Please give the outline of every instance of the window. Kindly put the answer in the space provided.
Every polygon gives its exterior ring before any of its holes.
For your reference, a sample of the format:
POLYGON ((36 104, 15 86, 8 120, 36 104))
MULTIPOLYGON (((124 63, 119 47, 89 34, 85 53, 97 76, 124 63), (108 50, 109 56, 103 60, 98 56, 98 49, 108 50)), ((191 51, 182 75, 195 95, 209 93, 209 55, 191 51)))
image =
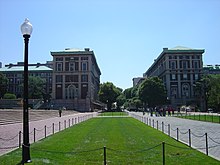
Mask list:
POLYGON ((57 56, 56 61, 63 61, 63 57, 58 57, 57 56))
POLYGON ((56 63, 56 71, 62 71, 63 70, 62 65, 62 63, 56 63))
POLYGON ((198 69, 199 67, 199 61, 193 61, 193 67, 194 69, 198 69))
POLYGON ((187 84, 183 84, 182 87, 182 96, 187 97, 189 97, 189 85, 187 84))
POLYGON ((81 70, 83 71, 87 71, 88 70, 87 66, 87 62, 82 62, 81 65, 81 70))
POLYGON ((170 69, 176 69, 176 61, 170 61, 169 63, 170 67, 169 65, 170 69))
POLYGON ((65 82, 78 82, 78 75, 66 75, 65 78, 65 82))
POLYGON ((81 82, 88 82, 88 75, 81 75, 81 82))
POLYGON ((62 75, 56 75, 56 83, 62 83, 63 79, 62 81, 63 77, 62 75))
POLYGON ((187 80, 187 74, 183 74, 183 79, 186 80, 187 80))
POLYGON ((199 78, 198 74, 193 75, 195 76, 195 80, 198 80, 199 78))
POLYGON ((172 74, 172 80, 176 80, 176 74, 172 74))

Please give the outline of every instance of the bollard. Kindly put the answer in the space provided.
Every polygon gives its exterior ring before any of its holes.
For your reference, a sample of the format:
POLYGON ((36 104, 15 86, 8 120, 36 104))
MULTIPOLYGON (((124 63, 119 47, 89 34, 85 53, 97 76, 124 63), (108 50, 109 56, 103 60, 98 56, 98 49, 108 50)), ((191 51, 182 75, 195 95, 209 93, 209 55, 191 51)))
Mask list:
POLYGON ((36 128, 34 128, 34 142, 36 141, 35 137, 36 138, 35 134, 36 136, 36 128))
POLYGON ((179 141, 179 129, 177 127, 177 141, 179 141))
POLYGON ((170 124, 168 124, 168 134, 170 137, 170 124))
POLYGON ((165 165, 165 142, 162 142, 162 147, 163 155, 162 153, 163 159, 163 165, 165 165))
POLYGON ((189 128, 189 147, 191 147, 191 130, 189 128))
POLYGON ((104 155, 103 153, 104 157, 104 165, 108 164, 107 163, 106 158, 106 146, 104 146, 104 155))
POLYGON ((21 131, 19 131, 19 140, 18 138, 19 145, 19 149, 21 146, 21 131))
POLYGON ((52 131, 54 135, 54 124, 54 122, 52 127, 53 129, 52 131))
POLYGON ((73 122, 74 124, 74 119, 72 117, 72 126, 74 125, 73 122))
POLYGON ((157 131, 158 129, 158 121, 156 122, 157 124, 157 131))
POLYGON ((59 132, 61 129, 61 123, 59 121, 59 132))
POLYGON ((162 122, 162 131, 164 134, 164 122, 162 122))
POLYGON ((64 120, 64 127, 66 130, 66 120, 64 120))
POLYGON ((154 127, 154 118, 153 120, 153 129, 154 127))
POLYGON ((45 126, 45 139, 46 137, 46 124, 45 126))
POLYGON ((206 155, 208 155, 208 138, 207 133, 205 133, 206 143, 206 155))
POLYGON ((69 128, 70 126, 70 118, 69 120, 69 128))

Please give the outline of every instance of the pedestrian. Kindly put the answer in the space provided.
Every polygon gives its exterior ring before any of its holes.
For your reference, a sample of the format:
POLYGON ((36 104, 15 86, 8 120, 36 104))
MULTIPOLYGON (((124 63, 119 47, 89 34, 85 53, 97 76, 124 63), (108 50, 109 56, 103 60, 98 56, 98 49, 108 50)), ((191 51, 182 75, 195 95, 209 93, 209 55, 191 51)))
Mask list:
POLYGON ((59 117, 61 117, 62 111, 63 110, 59 109, 59 117))

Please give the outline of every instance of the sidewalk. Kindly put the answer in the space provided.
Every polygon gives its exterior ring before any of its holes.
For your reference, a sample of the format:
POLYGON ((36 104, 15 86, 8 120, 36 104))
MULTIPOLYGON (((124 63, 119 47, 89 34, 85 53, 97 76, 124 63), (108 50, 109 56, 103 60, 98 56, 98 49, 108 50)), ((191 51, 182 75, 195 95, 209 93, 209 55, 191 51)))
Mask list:
MULTIPOLYGON (((29 124, 29 139, 30 144, 34 142, 34 127, 36 132, 35 137, 35 141, 41 140, 41 139, 45 138, 45 128, 46 130, 46 136, 52 135, 54 129, 54 133, 58 132, 74 125, 78 123, 86 120, 97 115, 97 113, 75 113, 77 114, 68 115, 60 117, 49 118, 47 119, 35 121, 30 121, 29 124)), ((21 123, 16 123, 14 124, 0 125, 0 155, 2 155, 7 153, 18 148, 19 144, 19 131, 23 132, 23 124, 21 123)), ((21 143, 22 145, 23 137, 22 132, 21 134, 21 143)))
POLYGON ((220 124, 216 123, 205 122, 185 119, 173 117, 158 117, 154 116, 152 117, 147 114, 146 113, 143 117, 143 113, 137 112, 130 112, 130 116, 134 117, 143 122, 147 124, 156 129, 158 124, 158 129, 162 131, 162 123, 163 121, 164 129, 164 133, 169 134, 169 125, 170 127, 170 136, 174 138, 175 139, 177 139, 177 127, 178 129, 179 141, 181 141, 186 144, 188 145, 189 143, 189 130, 190 128, 191 136, 191 142, 192 148, 198 149, 200 151, 206 154, 206 140, 205 133, 207 133, 208 145, 208 155, 218 160, 220 160, 220 124))

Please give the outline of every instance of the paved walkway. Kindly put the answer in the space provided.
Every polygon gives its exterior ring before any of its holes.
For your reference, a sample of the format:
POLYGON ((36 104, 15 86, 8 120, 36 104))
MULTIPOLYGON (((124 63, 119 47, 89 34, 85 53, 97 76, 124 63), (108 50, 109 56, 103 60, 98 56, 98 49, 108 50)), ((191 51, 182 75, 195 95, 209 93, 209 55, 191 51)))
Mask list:
POLYGON ((157 125, 158 125, 158 129, 162 131, 162 121, 164 125, 164 132, 169 135, 169 125, 170 127, 170 136, 174 138, 175 139, 177 139, 177 129, 178 127, 179 141, 181 141, 188 145, 189 145, 189 130, 190 128, 191 139, 191 143, 192 147, 206 154, 206 138, 205 133, 207 133, 208 145, 208 155, 218 160, 220 160, 220 124, 216 123, 205 122, 185 119, 173 117, 158 117, 154 116, 152 117, 147 114, 146 113, 143 117, 143 113, 135 112, 130 112, 130 114, 129 115, 157 129, 157 125))
MULTIPOLYGON (((93 112, 95 113, 74 113, 60 117, 54 117, 41 120, 34 121, 30 121, 29 124, 29 140, 31 144, 35 141, 33 140, 37 141, 42 139, 45 138, 45 134, 46 132, 46 136, 52 135, 54 133, 58 132, 88 119, 97 115, 97 113, 93 112), (35 130, 35 140, 34 137, 34 128, 35 130)), ((11 151, 14 150, 20 146, 19 142, 20 140, 22 144, 23 138, 23 134, 21 133, 21 135, 19 139, 19 134, 20 130, 22 132, 23 131, 23 124, 20 122, 16 121, 14 124, 10 124, 6 122, 8 124, 1 124, 0 127, 0 155, 2 155, 11 151)))

